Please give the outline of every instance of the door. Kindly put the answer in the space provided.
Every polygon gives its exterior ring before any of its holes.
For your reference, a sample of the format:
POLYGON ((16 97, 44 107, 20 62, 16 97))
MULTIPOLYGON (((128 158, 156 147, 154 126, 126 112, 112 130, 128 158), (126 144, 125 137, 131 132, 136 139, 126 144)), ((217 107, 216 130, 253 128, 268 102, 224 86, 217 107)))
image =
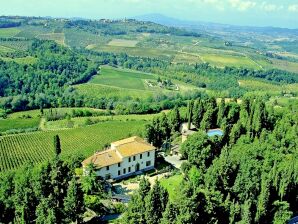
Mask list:
POLYGON ((139 171, 140 169, 140 164, 138 162, 135 166, 135 172, 139 171))

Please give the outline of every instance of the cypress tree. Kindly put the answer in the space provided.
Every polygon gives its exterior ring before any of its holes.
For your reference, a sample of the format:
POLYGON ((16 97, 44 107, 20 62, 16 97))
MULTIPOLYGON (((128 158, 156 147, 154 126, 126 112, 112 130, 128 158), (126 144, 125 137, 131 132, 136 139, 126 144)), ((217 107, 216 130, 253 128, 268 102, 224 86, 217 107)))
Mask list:
POLYGON ((59 135, 55 135, 54 138, 54 147, 56 155, 57 156, 59 156, 61 152, 61 147, 59 135))

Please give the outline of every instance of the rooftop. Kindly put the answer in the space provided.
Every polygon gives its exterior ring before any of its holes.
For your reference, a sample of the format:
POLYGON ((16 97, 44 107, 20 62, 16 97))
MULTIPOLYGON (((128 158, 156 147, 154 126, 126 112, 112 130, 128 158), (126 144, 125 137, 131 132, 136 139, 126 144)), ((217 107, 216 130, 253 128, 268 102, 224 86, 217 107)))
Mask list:
POLYGON ((149 151, 151 151, 155 149, 155 147, 148 143, 144 140, 138 136, 134 136, 129 138, 124 139, 111 143, 112 148, 99 152, 96 153, 90 157, 84 160, 82 163, 85 166, 91 163, 92 163, 98 168, 104 167, 122 162, 123 157, 128 157, 149 151))

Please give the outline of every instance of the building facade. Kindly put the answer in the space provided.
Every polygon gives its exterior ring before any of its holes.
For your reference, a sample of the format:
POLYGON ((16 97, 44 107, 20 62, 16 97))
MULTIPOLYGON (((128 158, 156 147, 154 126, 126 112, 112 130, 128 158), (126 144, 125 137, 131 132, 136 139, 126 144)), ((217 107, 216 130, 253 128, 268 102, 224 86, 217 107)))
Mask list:
POLYGON ((138 136, 134 136, 126 139, 111 143, 111 147, 109 149, 96 153, 82 162, 83 166, 84 173, 86 172, 86 168, 89 164, 93 163, 96 169, 97 176, 101 176, 105 179, 120 179, 131 175, 138 174, 138 172, 154 169, 155 161, 155 147, 148 143, 144 140, 138 136))

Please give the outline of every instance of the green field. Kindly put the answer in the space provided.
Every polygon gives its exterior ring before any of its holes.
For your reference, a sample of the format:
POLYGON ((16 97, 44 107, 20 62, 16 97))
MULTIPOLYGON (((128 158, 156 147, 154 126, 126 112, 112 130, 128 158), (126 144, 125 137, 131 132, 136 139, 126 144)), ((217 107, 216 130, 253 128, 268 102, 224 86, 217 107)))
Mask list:
POLYGON ((141 133, 146 122, 144 121, 109 121, 90 126, 65 130, 56 131, 38 132, 14 135, 4 136, 0 137, 0 171, 5 171, 19 168, 21 166, 29 162, 36 164, 50 159, 54 157, 53 136, 57 134, 61 137, 62 157, 67 157, 80 154, 86 157, 91 155, 98 150, 102 150, 103 146, 113 141, 133 135, 141 133))
POLYGON ((254 62, 254 61, 247 57, 241 56, 224 55, 208 54, 202 54, 201 56, 204 61, 209 63, 218 67, 232 66, 237 67, 245 67, 257 69, 260 69, 260 66, 254 62))
POLYGON ((36 63, 38 59, 30 56, 26 56, 28 57, 17 58, 13 58, 1 57, 0 58, 1 59, 5 61, 13 61, 20 64, 34 64, 36 63))
POLYGON ((176 80, 171 81, 179 86, 179 91, 175 91, 162 88, 158 87, 150 87, 145 84, 145 80, 157 80, 158 76, 154 74, 150 74, 129 70, 110 68, 112 67, 102 67, 101 74, 93 77, 88 83, 78 85, 74 86, 79 93, 89 97, 102 97, 118 99, 144 99, 150 97, 157 97, 161 94, 165 94, 167 95, 187 92, 199 89, 189 84, 184 83, 176 80))
POLYGON ((34 128, 38 127, 40 120, 41 119, 36 117, 34 118, 16 118, 0 119, 0 132, 4 132, 13 129, 21 129, 34 128))
POLYGON ((20 32, 20 30, 16 28, 0 28, 0 37, 5 37, 3 38, 12 37, 16 35, 20 32))
POLYGON ((15 50, 11 48, 1 45, 0 46, 0 53, 8 53, 16 51, 15 50))
POLYGON ((153 79, 156 77, 153 75, 151 75, 137 72, 121 70, 118 70, 107 67, 102 67, 101 72, 101 74, 94 77, 90 82, 91 83, 117 87, 130 89, 145 90, 144 81, 142 80, 149 79, 153 79))
POLYGON ((179 186, 182 183, 183 177, 181 174, 172 176, 168 178, 164 178, 160 180, 161 185, 166 189, 167 189, 168 193, 169 193, 169 197, 170 201, 178 201, 181 194, 180 195, 179 186))
POLYGON ((38 39, 47 40, 52 40, 58 43, 58 44, 65 45, 65 37, 64 33, 48 33, 46 34, 41 34, 37 36, 38 39))
POLYGON ((108 45, 113 46, 128 47, 135 47, 138 42, 137 40, 133 40, 121 39, 115 39, 111 40, 108 44, 108 45))
MULTIPOLYGON (((133 114, 129 115, 118 115, 104 116, 84 117, 79 117, 73 118, 71 119, 71 123, 75 128, 78 127, 86 126, 86 121, 89 120, 92 122, 114 121, 148 121, 153 119, 153 117, 159 115, 157 114, 152 114, 136 115, 133 114)), ((50 121, 46 122, 45 126, 46 130, 52 130, 63 129, 68 128, 70 122, 66 119, 62 119, 64 120, 50 121)))
POLYGON ((240 86, 245 88, 250 91, 263 91, 267 93, 274 94, 274 95, 279 94, 283 91, 286 92, 298 93, 298 84, 293 84, 275 85, 275 84, 263 81, 255 80, 250 80, 246 79, 248 80, 240 80, 238 81, 240 86))
POLYGON ((150 48, 130 47, 111 46, 109 45, 94 45, 91 47, 88 48, 95 51, 102 51, 107 52, 120 53, 124 52, 128 54, 129 55, 135 56, 146 57, 158 58, 168 60, 172 60, 175 56, 177 52, 170 50, 158 49, 150 48))

